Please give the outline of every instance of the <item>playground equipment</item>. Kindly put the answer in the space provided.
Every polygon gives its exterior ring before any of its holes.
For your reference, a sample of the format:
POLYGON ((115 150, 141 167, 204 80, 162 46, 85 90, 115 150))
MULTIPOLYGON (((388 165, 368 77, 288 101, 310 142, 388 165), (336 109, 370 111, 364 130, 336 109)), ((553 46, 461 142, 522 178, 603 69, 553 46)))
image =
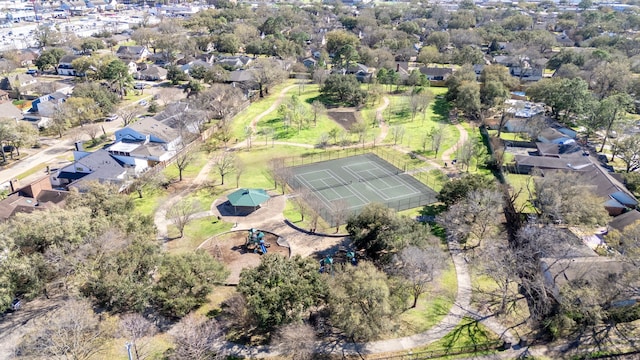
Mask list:
POLYGON ((331 272, 332 274, 333 266, 333 257, 329 255, 327 255, 321 260, 320 261, 320 273, 331 272))
POLYGON ((249 250, 253 250, 254 253, 257 253, 259 251, 263 254, 267 254, 267 248, 270 247, 270 244, 266 243, 264 239, 265 234, 261 231, 256 230, 258 229, 251 228, 248 232, 247 240, 244 246, 249 250))
POLYGON ((320 273, 333 273, 333 267, 334 263, 349 263, 354 266, 358 265, 357 255, 354 251, 342 249, 332 254, 328 254, 320 260, 320 273))

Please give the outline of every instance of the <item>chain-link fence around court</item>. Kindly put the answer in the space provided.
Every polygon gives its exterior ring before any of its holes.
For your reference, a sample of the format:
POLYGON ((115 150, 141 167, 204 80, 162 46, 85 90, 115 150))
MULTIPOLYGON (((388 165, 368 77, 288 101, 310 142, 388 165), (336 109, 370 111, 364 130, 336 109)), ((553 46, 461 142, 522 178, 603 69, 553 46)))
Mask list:
MULTIPOLYGON (((324 153, 319 155, 286 159, 285 164, 292 169, 292 175, 288 181, 290 187, 299 193, 308 192, 307 204, 332 226, 345 222, 348 215, 359 213, 366 204, 373 202, 381 203, 398 211, 415 208, 436 202, 436 193, 422 182, 395 165, 380 157, 378 152, 365 149, 346 149, 342 152, 324 153)), ((396 164, 409 166, 408 162, 403 163, 397 156, 396 164)), ((386 157, 393 160, 391 156, 386 157)))

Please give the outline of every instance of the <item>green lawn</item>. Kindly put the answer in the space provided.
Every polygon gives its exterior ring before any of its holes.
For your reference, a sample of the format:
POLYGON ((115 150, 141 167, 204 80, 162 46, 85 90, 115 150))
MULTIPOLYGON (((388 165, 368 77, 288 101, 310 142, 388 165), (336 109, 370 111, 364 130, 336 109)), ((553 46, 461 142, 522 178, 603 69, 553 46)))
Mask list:
POLYGON ((394 337, 398 337, 407 336, 426 331, 435 325, 444 318, 453 304, 457 290, 457 282, 455 269, 452 262, 448 268, 434 282, 432 288, 420 297, 417 306, 402 313, 399 318, 400 325, 397 333, 393 334, 394 337))
POLYGON ((130 195, 133 199, 136 210, 140 213, 144 215, 153 215, 161 202, 165 200, 168 195, 168 190, 161 188, 157 188, 153 189, 143 189, 143 197, 139 198, 138 192, 133 191, 130 195))
MULTIPOLYGON (((456 348, 480 346, 484 344, 498 340, 498 336, 493 333, 480 323, 473 319, 469 318, 463 318, 457 326, 449 334, 435 342, 421 348, 412 349, 412 353, 419 358, 421 352, 440 351, 444 353, 448 351, 455 352, 456 348)), ((448 359, 452 357, 442 357, 442 359, 448 359)))
MULTIPOLYGON (((204 165, 208 160, 210 156, 206 152, 202 151, 195 151, 191 153, 192 159, 183 171, 183 179, 191 179, 196 177, 204 165)), ((178 180, 179 176, 179 171, 174 162, 165 168, 163 172, 166 177, 170 179, 174 179, 178 180)))
POLYGON ((280 92, 286 87, 295 84, 295 80, 291 79, 270 89, 270 96, 258 100, 254 102, 246 109, 238 114, 234 119, 232 126, 232 137, 239 139, 246 139, 245 129, 251 122, 254 119, 260 114, 269 108, 277 99, 280 92))
MULTIPOLYGON (((230 230, 234 224, 223 221, 218 221, 216 217, 212 216, 193 220, 185 228, 185 233, 183 237, 171 240, 167 243, 167 248, 170 252, 177 253, 181 253, 194 251, 202 242, 215 235, 230 230)), ((177 229, 172 225, 170 225, 168 230, 170 237, 175 237, 178 233, 177 229)))
MULTIPOLYGON (((525 133, 512 133, 504 131, 500 133, 500 137, 502 140, 513 141, 530 141, 530 140, 529 136, 525 133)), ((496 131, 498 130, 490 130, 488 131, 491 136, 496 136, 498 132, 496 131)))

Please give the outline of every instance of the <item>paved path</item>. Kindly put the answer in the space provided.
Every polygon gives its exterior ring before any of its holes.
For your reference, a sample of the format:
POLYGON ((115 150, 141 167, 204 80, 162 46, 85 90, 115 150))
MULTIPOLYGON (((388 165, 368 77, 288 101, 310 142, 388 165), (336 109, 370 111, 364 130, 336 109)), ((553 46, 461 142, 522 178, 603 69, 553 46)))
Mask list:
POLYGON ((382 98, 383 102, 377 109, 376 107, 376 113, 375 118, 379 125, 381 129, 380 134, 376 138, 374 142, 375 144, 379 144, 383 142, 387 135, 389 129, 388 125, 384 120, 383 114, 384 110, 388 107, 390 103, 389 99, 386 96, 382 98))
POLYGON ((455 153, 468 139, 468 134, 465 128, 459 124, 455 125, 459 132, 459 138, 457 142, 453 146, 442 153, 442 160, 448 164, 451 160, 451 155, 455 153))

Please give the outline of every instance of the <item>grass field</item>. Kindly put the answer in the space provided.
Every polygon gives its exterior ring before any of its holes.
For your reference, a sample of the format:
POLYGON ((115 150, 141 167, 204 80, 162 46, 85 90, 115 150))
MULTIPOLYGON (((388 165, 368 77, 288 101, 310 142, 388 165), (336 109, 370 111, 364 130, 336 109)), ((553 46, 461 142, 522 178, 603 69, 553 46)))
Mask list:
POLYGON ((528 213, 533 213, 535 210, 531 202, 530 194, 535 197, 535 193, 533 181, 530 175, 512 174, 505 174, 506 181, 511 187, 513 193, 519 192, 518 196, 515 203, 517 209, 523 209, 523 212, 528 213))

